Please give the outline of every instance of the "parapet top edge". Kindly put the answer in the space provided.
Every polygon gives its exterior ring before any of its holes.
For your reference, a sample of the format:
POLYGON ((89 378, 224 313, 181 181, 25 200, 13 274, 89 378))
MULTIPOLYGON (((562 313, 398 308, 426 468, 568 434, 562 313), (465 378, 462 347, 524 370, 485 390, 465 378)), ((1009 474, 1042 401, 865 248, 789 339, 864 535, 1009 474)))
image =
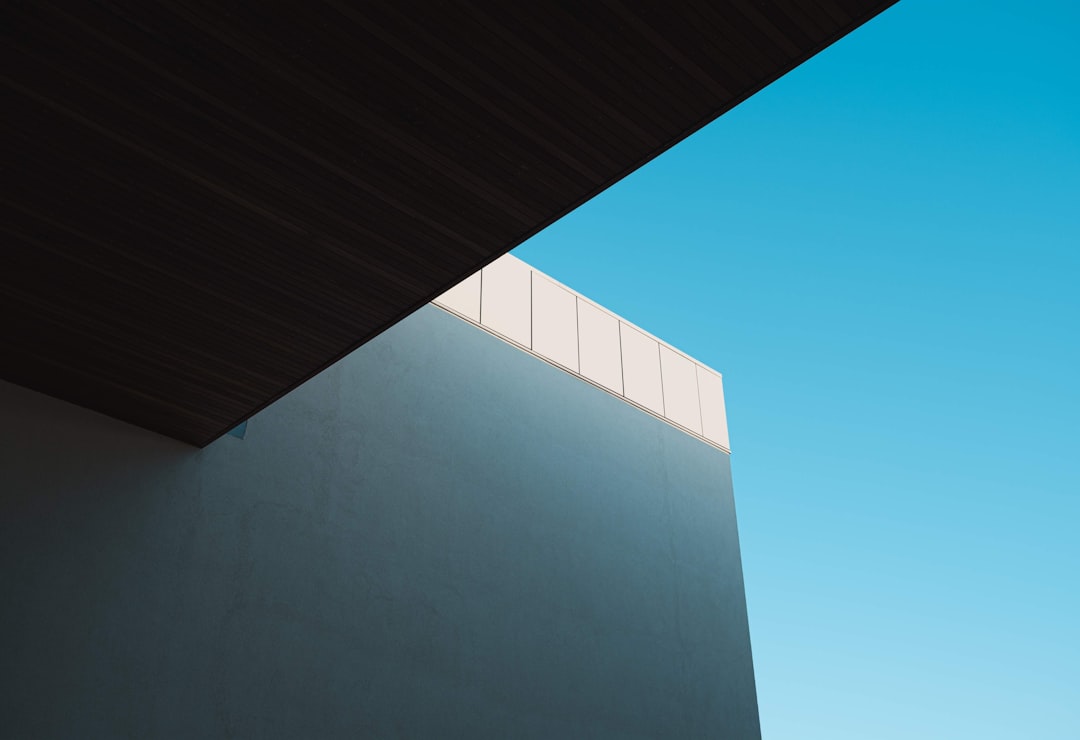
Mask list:
POLYGON ((627 319, 563 283, 529 263, 508 252, 499 259, 512 259, 597 309, 616 319, 627 326, 645 335, 662 346, 692 362, 699 367, 723 379, 722 373, 632 322, 627 319))

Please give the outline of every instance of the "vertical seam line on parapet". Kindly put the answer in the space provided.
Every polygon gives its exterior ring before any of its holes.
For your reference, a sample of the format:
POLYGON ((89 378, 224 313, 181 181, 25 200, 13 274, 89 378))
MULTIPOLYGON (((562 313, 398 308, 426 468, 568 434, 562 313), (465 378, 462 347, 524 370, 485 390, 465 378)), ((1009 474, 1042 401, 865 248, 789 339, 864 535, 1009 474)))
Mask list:
POLYGON ((483 282, 484 268, 480 269, 479 297, 478 318, 477 323, 483 325, 482 317, 483 318, 482 312, 483 310, 483 282))
POLYGON ((529 348, 533 349, 534 346, 533 335, 534 316, 535 312, 533 294, 534 275, 535 273, 530 267, 529 274, 529 302, 530 324, 530 329, 529 348))
POLYGON ((575 319, 577 355, 577 370, 579 375, 582 374, 581 365, 581 353, 580 330, 580 316, 579 312, 580 298, 576 295, 574 295, 575 305, 575 319))
POLYGON ((619 343, 619 357, 620 369, 621 395, 626 396, 624 362, 623 350, 622 343, 621 330, 623 323, 621 320, 617 319, 617 332, 619 343))
POLYGON ((701 434, 704 438, 704 416, 700 396, 700 380, 699 378, 700 366, 695 362, 695 382, 699 412, 699 423, 701 430, 701 434))

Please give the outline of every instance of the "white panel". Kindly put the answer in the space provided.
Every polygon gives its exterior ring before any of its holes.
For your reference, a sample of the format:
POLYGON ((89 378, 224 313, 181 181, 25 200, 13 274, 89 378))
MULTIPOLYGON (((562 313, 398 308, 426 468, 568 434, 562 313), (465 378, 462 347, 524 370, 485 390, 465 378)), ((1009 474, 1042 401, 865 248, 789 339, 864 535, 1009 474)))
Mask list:
POLYGON ((578 371, 578 340, 577 333, 576 296, 558 284, 540 274, 534 272, 532 278, 532 350, 574 371, 578 371))
POLYGON ((722 380, 721 376, 700 366, 697 368, 703 430, 703 436, 727 449, 730 449, 722 380))
POLYGON ((702 429, 698 393, 696 364, 687 358, 662 345, 660 351, 665 417, 701 435, 702 429))
POLYGON ((580 373, 585 377, 621 395, 623 389, 620 353, 619 322, 615 317, 583 300, 578 299, 578 320, 580 356, 580 373))
POLYGON ((663 414, 663 396, 659 356, 659 346, 657 341, 641 332, 620 322, 623 365, 624 396, 659 414, 663 414))
POLYGON ((527 264, 509 255, 504 255, 483 269, 480 321, 485 326, 527 347, 531 346, 530 294, 531 290, 530 281, 531 269, 527 264))
POLYGON ((476 322, 480 322, 481 288, 481 272, 476 272, 458 284, 435 299, 435 303, 447 307, 476 322))
POLYGON ((434 302, 483 325, 538 354, 652 411, 726 449, 730 449, 722 380, 720 375, 664 345, 651 336, 621 321, 618 317, 584 299, 511 255, 506 255, 438 297, 434 302))

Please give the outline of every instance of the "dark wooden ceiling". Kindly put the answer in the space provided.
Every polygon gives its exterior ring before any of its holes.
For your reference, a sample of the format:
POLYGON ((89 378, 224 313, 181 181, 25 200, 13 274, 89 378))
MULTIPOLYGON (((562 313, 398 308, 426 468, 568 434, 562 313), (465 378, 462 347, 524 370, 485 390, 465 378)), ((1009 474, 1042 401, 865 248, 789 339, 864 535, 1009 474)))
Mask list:
POLYGON ((3 245, 0 260, 0 377, 196 445, 207 443, 892 4, 878 0, 735 0, 731 2, 345 3, 132 2, 8 2, 0 12, 3 38, 3 245))

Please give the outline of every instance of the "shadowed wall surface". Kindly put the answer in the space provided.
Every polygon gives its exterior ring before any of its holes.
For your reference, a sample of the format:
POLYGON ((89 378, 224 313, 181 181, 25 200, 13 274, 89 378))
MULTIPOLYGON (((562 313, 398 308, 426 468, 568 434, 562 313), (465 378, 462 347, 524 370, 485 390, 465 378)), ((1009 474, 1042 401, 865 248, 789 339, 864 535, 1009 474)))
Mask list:
POLYGON ((7 604, 0 612, 0 715, 10 736, 515 737, 760 737, 728 455, 429 305, 253 418, 243 440, 227 436, 200 450, 16 386, 0 383, 0 588, 7 604))

